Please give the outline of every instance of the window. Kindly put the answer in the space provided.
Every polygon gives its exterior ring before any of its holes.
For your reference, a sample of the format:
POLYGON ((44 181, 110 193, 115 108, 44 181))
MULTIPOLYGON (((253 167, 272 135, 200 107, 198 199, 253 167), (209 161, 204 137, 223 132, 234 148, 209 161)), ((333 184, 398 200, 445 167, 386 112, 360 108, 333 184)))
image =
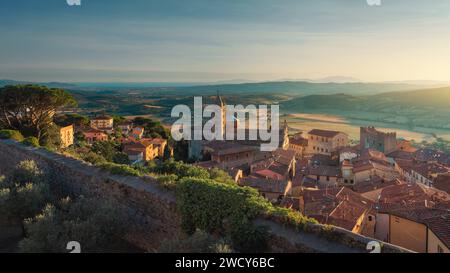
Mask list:
POLYGON ((369 222, 370 221, 374 220, 373 219, 373 218, 370 214, 368 217, 369 222))
POLYGON ((326 178, 327 181, 330 181, 330 177, 328 175, 326 178))

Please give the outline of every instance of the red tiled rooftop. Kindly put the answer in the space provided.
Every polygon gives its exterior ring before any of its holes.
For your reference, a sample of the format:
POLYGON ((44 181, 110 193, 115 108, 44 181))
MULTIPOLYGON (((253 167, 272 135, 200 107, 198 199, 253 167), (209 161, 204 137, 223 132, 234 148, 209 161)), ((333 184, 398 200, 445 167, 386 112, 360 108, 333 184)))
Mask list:
POLYGON ((446 192, 449 194, 450 194, 450 173, 448 173, 444 174, 438 175, 437 179, 433 182, 433 187, 446 192))
POLYGON ((310 166, 307 171, 308 174, 311 175, 326 176, 335 177, 339 177, 341 176, 341 172, 339 167, 333 166, 320 165, 318 166, 310 166))
POLYGON ((342 132, 336 131, 324 130, 318 129, 314 129, 308 132, 309 135, 313 135, 322 137, 331 138, 337 135, 342 132))
POLYGON ((307 146, 308 144, 308 140, 304 138, 290 138, 289 143, 294 145, 303 146, 307 146))

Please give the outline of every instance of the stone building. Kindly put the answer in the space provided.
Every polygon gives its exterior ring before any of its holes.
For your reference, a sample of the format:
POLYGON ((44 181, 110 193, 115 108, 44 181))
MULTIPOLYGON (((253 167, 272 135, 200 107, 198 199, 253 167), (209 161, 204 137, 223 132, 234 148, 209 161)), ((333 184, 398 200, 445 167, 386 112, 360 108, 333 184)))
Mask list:
POLYGON ((348 135, 342 132, 316 129, 312 129, 308 134, 308 140, 307 153, 311 154, 315 154, 330 155, 338 150, 338 148, 348 146, 348 135))
POLYGON ((289 138, 289 144, 288 149, 293 151, 296 153, 296 157, 298 158, 302 158, 303 156, 303 154, 308 145, 308 139, 304 138, 302 135, 302 133, 297 133, 299 134, 295 134, 293 137, 289 138))
POLYGON ((360 146, 361 150, 369 149, 369 148, 377 150, 385 154, 388 154, 397 150, 396 132, 389 132, 387 133, 376 130, 374 127, 360 127, 360 146))
POLYGON ((70 126, 61 127, 59 130, 60 138, 60 142, 61 148, 66 148, 74 144, 74 126, 72 125, 68 125, 70 126))
POLYGON ((100 116, 92 118, 90 121, 90 126, 95 129, 103 131, 107 133, 112 133, 113 131, 113 118, 109 116, 103 115, 105 116, 100 116))

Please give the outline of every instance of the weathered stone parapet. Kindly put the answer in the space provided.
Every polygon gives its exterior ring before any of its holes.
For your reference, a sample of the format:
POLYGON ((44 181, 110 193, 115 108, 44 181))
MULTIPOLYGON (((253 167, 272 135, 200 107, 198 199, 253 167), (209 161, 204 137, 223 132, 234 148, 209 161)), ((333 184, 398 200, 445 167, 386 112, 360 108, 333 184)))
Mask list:
MULTIPOLYGON (((179 237, 181 233, 181 218, 177 210, 175 194, 156 186, 156 179, 150 176, 140 177, 126 177, 113 175, 87 163, 42 149, 28 147, 11 140, 0 140, 0 174, 6 175, 12 171, 18 163, 24 160, 34 160, 40 167, 50 170, 51 176, 51 188, 63 195, 79 196, 81 195, 116 201, 125 209, 132 218, 133 232, 126 236, 127 240, 139 247, 148 251, 154 251, 162 241, 179 237)), ((374 240, 337 227, 324 233, 324 225, 310 225, 307 232, 296 230, 279 222, 275 219, 260 219, 254 221, 255 225, 267 226, 271 235, 269 241, 270 251, 295 253, 302 252, 369 252, 364 248, 368 242, 374 240)), ((405 249, 385 243, 383 243, 382 252, 410 252, 405 249)))

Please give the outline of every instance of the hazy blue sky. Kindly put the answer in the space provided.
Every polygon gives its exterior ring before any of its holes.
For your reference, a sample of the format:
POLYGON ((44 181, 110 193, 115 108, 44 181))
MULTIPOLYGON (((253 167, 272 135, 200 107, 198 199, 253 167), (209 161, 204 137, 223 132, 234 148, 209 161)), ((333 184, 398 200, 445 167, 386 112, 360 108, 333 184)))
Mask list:
POLYGON ((0 5, 0 78, 40 81, 206 81, 237 79, 264 80, 314 78, 338 75, 351 76, 367 81, 398 80, 450 80, 450 0, 382 0, 382 6, 372 7, 363 0, 195 0, 81 0, 83 5, 76 7, 67 5, 66 0, 1 0, 0 5))

